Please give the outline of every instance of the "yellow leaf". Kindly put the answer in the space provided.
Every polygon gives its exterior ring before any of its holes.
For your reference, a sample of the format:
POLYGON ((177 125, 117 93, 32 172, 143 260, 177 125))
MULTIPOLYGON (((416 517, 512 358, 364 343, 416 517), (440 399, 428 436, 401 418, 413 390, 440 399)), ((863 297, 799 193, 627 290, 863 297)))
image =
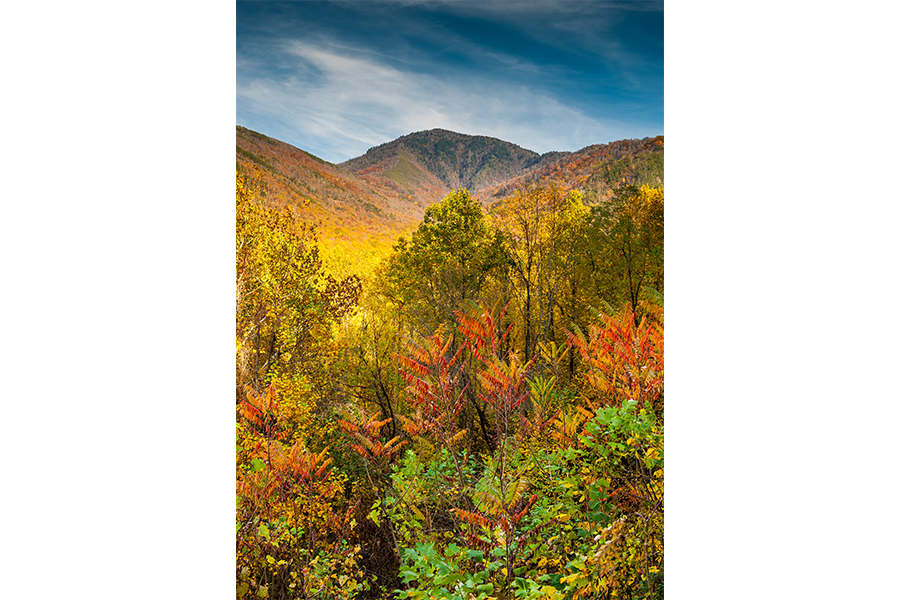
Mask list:
POLYGON ((556 599, 561 597, 559 591, 552 586, 546 585, 541 588, 541 592, 545 598, 556 599))

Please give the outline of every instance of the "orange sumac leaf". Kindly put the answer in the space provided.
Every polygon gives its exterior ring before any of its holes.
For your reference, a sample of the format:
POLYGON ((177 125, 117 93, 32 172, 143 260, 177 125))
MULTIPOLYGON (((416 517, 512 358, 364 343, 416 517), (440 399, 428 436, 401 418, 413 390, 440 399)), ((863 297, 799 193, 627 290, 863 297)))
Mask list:
POLYGON ((456 508, 452 510, 462 519, 470 524, 487 528, 491 528, 491 522, 485 517, 481 515, 461 509, 456 508))

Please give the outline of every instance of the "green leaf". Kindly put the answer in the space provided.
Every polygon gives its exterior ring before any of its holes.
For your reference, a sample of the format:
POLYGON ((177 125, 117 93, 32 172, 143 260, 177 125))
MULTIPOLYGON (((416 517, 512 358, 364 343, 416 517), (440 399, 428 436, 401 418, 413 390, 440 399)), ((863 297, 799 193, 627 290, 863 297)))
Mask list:
POLYGON ((419 548, 419 553, 424 557, 429 559, 433 559, 436 553, 434 548, 432 544, 428 544, 420 543, 419 548))
POLYGON ((251 471, 254 472, 261 470, 265 466, 265 462, 259 459, 251 459, 251 471))
POLYGON ((368 519, 374 523, 375 525, 380 527, 380 512, 378 508, 378 502, 376 502, 371 511, 367 515, 368 519))

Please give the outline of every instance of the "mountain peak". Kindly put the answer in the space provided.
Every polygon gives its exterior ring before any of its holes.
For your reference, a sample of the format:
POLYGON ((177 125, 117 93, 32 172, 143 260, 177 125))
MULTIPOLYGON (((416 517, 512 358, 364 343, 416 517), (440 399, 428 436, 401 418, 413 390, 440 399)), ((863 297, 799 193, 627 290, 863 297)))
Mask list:
MULTIPOLYGON (((540 166, 545 162, 541 155, 512 143, 492 137, 469 135, 437 128, 408 134, 390 142, 369 149, 365 155, 343 162, 340 166, 352 172, 375 171, 391 179, 404 160, 429 173, 451 189, 466 188, 473 192, 488 188, 540 166)), ((552 153, 552 161, 568 153, 552 153)))

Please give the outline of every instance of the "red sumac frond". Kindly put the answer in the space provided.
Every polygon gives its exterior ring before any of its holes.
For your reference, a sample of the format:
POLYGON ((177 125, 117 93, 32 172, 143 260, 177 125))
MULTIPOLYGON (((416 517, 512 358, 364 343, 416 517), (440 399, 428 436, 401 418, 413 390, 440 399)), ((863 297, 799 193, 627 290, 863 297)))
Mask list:
POLYGON ((492 522, 484 516, 476 513, 457 508, 453 509, 453 512, 466 522, 472 525, 483 527, 490 529, 492 526, 492 522))
POLYGON ((648 406, 658 413, 663 411, 664 369, 664 335, 662 322, 651 322, 645 317, 636 325, 633 310, 629 307, 614 317, 600 312, 600 322, 589 325, 587 336, 577 328, 567 334, 567 343, 578 351, 588 370, 585 378, 591 391, 601 400, 601 404, 619 404, 625 400, 635 400, 638 408, 648 406))

